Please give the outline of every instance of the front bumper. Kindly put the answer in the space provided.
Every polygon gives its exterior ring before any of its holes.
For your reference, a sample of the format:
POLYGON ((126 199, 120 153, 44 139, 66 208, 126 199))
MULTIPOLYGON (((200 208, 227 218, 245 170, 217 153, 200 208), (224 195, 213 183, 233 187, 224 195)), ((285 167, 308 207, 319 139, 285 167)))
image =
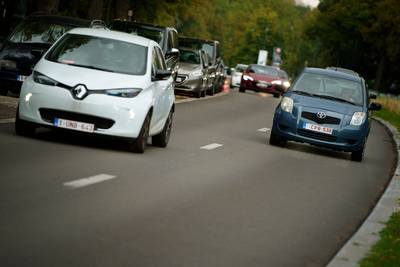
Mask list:
POLYGON ((150 94, 144 91, 134 98, 124 98, 111 96, 103 94, 91 94, 82 100, 75 100, 72 96, 70 91, 66 89, 54 86, 49 86, 35 83, 30 76, 22 85, 19 103, 19 115, 21 119, 45 126, 53 126, 53 117, 68 119, 78 118, 74 120, 95 124, 95 128, 94 133, 104 135, 131 138, 137 138, 141 128, 152 102, 152 98, 150 94))
POLYGON ((202 77, 190 78, 192 77, 187 77, 181 82, 177 82, 175 85, 175 90, 180 91, 197 93, 202 91, 206 89, 204 87, 203 79, 202 77))
POLYGON ((265 82, 257 81, 243 80, 242 78, 240 85, 241 88, 245 90, 252 90, 258 92, 262 92, 274 94, 275 93, 280 93, 282 92, 282 88, 279 86, 278 85, 265 82))
POLYGON ((323 125, 334 129, 332 135, 315 132, 310 130, 304 129, 303 125, 306 123, 318 124, 303 118, 298 118, 291 113, 284 112, 279 107, 275 113, 272 130, 273 133, 290 141, 300 142, 328 148, 335 150, 349 152, 353 152, 361 150, 364 146, 368 135, 368 123, 364 122, 361 126, 353 126, 346 122, 346 121, 340 125, 323 125))

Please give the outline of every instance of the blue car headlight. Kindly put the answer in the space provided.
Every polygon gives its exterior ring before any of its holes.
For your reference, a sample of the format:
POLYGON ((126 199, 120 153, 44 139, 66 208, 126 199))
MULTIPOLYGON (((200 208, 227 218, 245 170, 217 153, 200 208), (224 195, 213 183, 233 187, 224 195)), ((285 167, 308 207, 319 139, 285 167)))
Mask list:
POLYGON ((40 73, 36 71, 34 71, 33 74, 33 80, 38 83, 41 84, 52 86, 56 86, 58 83, 58 82, 45 75, 40 73))
POLYGON ((283 98, 280 105, 281 109, 286 112, 291 113, 292 113, 293 109, 293 103, 294 105, 293 99, 292 99, 288 97, 283 97, 283 98))
POLYGON ((364 112, 355 112, 352 117, 350 124, 351 125, 358 126, 362 124, 365 120, 366 116, 366 113, 364 112))
POLYGON ((136 97, 142 90, 143 89, 135 88, 125 88, 121 89, 111 89, 106 91, 107 95, 119 97, 130 98, 136 97))

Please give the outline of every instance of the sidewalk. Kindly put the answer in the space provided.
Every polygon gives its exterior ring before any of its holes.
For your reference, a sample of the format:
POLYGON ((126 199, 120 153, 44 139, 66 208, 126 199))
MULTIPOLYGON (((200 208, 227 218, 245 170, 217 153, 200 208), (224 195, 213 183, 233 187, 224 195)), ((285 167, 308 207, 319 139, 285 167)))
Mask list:
POLYGON ((19 99, 14 97, 2 96, 0 96, 0 119, 8 119, 15 118, 16 110, 18 103, 19 99))

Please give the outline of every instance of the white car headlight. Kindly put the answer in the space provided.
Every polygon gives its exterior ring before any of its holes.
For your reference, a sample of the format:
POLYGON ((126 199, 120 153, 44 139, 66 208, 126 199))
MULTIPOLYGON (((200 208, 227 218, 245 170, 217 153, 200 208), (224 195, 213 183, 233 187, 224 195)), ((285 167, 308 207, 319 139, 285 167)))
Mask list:
POLYGON ((129 98, 136 97, 142 90, 143 89, 135 88, 124 88, 122 89, 111 89, 106 91, 107 95, 109 95, 119 97, 129 98))
POLYGON ((271 82, 272 84, 281 85, 282 85, 282 81, 280 80, 275 80, 271 82))
POLYGON ((248 81, 246 80, 254 81, 254 80, 251 76, 245 75, 243 75, 243 80, 248 81))
POLYGON ((352 117, 350 124, 353 125, 358 126, 362 124, 365 120, 366 116, 366 113, 364 112, 355 112, 352 117))
POLYGON ((59 83, 58 82, 45 75, 40 73, 36 71, 34 71, 33 74, 33 80, 37 83, 51 86, 55 86, 59 83))
POLYGON ((289 81, 285 81, 284 83, 283 81, 283 85, 285 88, 289 88, 290 86, 290 82, 289 81))
POLYGON ((292 99, 288 97, 283 97, 283 98, 280 105, 282 110, 286 112, 292 113, 293 107, 293 103, 294 105, 293 99, 292 99))

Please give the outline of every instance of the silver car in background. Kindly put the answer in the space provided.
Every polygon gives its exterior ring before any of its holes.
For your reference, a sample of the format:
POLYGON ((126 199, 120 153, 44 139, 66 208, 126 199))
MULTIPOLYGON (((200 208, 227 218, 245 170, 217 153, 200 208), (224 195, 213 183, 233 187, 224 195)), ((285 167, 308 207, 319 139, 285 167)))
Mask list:
POLYGON ((248 65, 242 64, 237 64, 234 70, 231 75, 231 87, 239 87, 240 85, 242 75, 244 70, 247 69, 248 65))
POLYGON ((180 48, 180 62, 178 72, 176 79, 175 90, 178 92, 189 93, 198 98, 205 97, 206 93, 208 89, 212 85, 209 78, 207 56, 204 51, 200 50, 196 50, 188 48, 180 48))

